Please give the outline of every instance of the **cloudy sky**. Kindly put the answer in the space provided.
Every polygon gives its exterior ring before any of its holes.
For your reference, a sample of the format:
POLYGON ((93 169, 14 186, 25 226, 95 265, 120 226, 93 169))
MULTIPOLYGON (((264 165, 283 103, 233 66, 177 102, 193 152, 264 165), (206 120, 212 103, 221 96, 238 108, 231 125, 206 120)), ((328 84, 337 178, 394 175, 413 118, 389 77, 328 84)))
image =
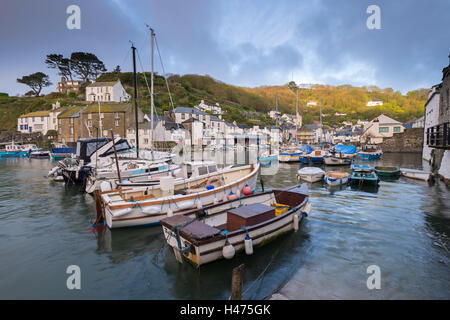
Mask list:
MULTIPOLYGON (((441 69, 449 64, 450 42, 450 0, 421 1, 413 0, 257 0, 157 0, 2 0, 0 26, 1 45, 0 56, 0 91, 14 95, 28 92, 27 86, 15 82, 18 77, 40 71, 49 74, 54 84, 59 80, 55 71, 46 67, 44 61, 47 54, 58 53, 68 56, 75 51, 94 52, 105 64, 109 71, 119 64, 123 71, 131 71, 130 39, 135 42, 145 70, 150 69, 150 35, 144 24, 149 24, 155 29, 166 72, 180 74, 207 74, 226 83, 251 87, 284 84, 291 80, 302 83, 375 85, 405 92, 418 88, 427 88, 441 81, 441 69), (66 27, 67 7, 74 4, 81 8, 81 30, 70 30, 66 27), (378 5, 381 10, 381 30, 369 30, 365 24, 370 15, 366 11, 369 5, 378 5)), ((55 89, 54 85, 44 90, 46 94, 55 89)), ((158 62, 155 69, 162 73, 158 62)))

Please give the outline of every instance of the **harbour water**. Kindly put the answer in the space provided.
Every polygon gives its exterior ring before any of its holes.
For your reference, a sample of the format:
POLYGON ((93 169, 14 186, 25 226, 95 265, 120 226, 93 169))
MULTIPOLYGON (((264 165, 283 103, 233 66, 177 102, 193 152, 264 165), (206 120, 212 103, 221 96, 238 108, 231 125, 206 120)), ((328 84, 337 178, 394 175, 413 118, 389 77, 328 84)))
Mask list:
MULTIPOLYGON (((348 187, 331 189, 321 182, 310 185, 311 215, 303 221, 299 231, 287 234, 260 248, 256 248, 253 256, 241 254, 230 260, 223 260, 195 269, 189 264, 179 264, 165 242, 160 227, 136 228, 119 230, 95 229, 88 227, 94 219, 95 211, 93 198, 72 187, 53 182, 44 177, 53 164, 49 160, 25 159, 0 159, 0 299, 227 299, 230 294, 232 268, 242 263, 246 266, 244 292, 245 299, 261 299, 269 297, 277 289, 293 298, 364 299, 450 299, 450 192, 439 180, 433 184, 403 178, 393 181, 381 181, 379 188, 359 190, 348 187), (378 265, 381 271, 381 290, 369 290, 366 285, 368 265, 378 265), (81 270, 81 290, 68 290, 66 268, 71 265, 78 265, 81 270), (302 291, 283 286, 291 279, 297 281, 302 291)), ((276 169, 261 177, 265 188, 277 188, 297 184, 296 173, 301 164, 282 164, 276 169)), ((380 161, 370 163, 422 169, 424 165, 419 154, 384 154, 380 161)))

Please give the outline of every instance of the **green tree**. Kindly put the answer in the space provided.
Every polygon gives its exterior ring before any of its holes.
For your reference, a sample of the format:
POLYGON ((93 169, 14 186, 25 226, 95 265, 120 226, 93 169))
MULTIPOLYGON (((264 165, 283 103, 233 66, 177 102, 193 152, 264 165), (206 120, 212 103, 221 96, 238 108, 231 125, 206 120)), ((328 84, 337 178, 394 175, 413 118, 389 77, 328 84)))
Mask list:
POLYGON ((73 73, 81 78, 85 82, 91 79, 96 79, 98 76, 106 71, 104 64, 95 54, 83 52, 72 52, 70 60, 70 66, 73 73))
POLYGON ((23 78, 17 79, 17 83, 21 83, 26 85, 30 87, 32 92, 35 96, 39 96, 41 91, 44 87, 50 86, 52 84, 49 79, 48 75, 45 74, 41 72, 37 72, 26 76, 21 77, 23 78))
POLYGON ((71 63, 70 59, 66 58, 64 58, 62 54, 50 54, 46 56, 46 58, 45 62, 49 68, 55 69, 59 70, 58 74, 65 78, 67 80, 72 80, 72 76, 71 63))

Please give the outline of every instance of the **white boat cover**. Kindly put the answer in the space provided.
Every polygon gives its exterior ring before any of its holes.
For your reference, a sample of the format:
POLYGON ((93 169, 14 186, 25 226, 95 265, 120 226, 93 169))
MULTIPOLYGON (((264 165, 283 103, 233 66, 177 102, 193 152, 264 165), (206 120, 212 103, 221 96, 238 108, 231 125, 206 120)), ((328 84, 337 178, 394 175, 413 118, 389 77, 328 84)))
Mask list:
POLYGON ((301 175, 312 175, 321 174, 325 174, 325 170, 324 172, 322 169, 315 167, 305 167, 299 170, 298 169, 298 174, 301 175))

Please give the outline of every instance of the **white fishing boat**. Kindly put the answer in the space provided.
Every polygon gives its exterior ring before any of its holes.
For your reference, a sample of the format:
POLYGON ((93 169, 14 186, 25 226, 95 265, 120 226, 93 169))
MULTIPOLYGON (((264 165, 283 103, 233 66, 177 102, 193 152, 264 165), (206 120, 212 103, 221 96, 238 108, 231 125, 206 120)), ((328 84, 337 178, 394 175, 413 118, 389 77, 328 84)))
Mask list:
POLYGON ((331 186, 334 186, 346 184, 348 183, 349 173, 345 172, 337 172, 329 171, 331 172, 326 172, 325 175, 324 179, 327 184, 331 186))
POLYGON ((412 169, 404 168, 400 168, 401 175, 409 178, 427 181, 431 179, 431 172, 427 172, 422 170, 412 169))
MULTIPOLYGON (((251 190, 255 189, 260 164, 251 164, 249 165, 229 168, 222 171, 215 171, 199 177, 177 181, 172 177, 164 177, 160 179, 160 184, 156 186, 123 188, 118 190, 102 191, 100 196, 103 208, 101 213, 109 228, 116 228, 157 224, 165 217, 184 213, 188 210, 205 206, 228 200, 241 195, 244 187, 248 186, 251 190)), ((101 214, 97 210, 97 215, 101 214)))
POLYGON ((282 234, 294 230, 298 230, 300 221, 305 217, 310 214, 311 206, 308 201, 308 185, 304 185, 278 190, 273 190, 251 195, 202 208, 201 210, 195 209, 183 214, 162 219, 161 223, 166 241, 173 249, 176 258, 181 263, 186 260, 198 268, 204 264, 224 258, 232 259, 237 251, 244 250, 249 255, 253 254, 254 248, 264 244, 282 234))
POLYGON ((319 168, 315 167, 305 167, 297 171, 297 177, 302 180, 313 183, 314 182, 321 181, 325 175, 325 171, 319 168))

